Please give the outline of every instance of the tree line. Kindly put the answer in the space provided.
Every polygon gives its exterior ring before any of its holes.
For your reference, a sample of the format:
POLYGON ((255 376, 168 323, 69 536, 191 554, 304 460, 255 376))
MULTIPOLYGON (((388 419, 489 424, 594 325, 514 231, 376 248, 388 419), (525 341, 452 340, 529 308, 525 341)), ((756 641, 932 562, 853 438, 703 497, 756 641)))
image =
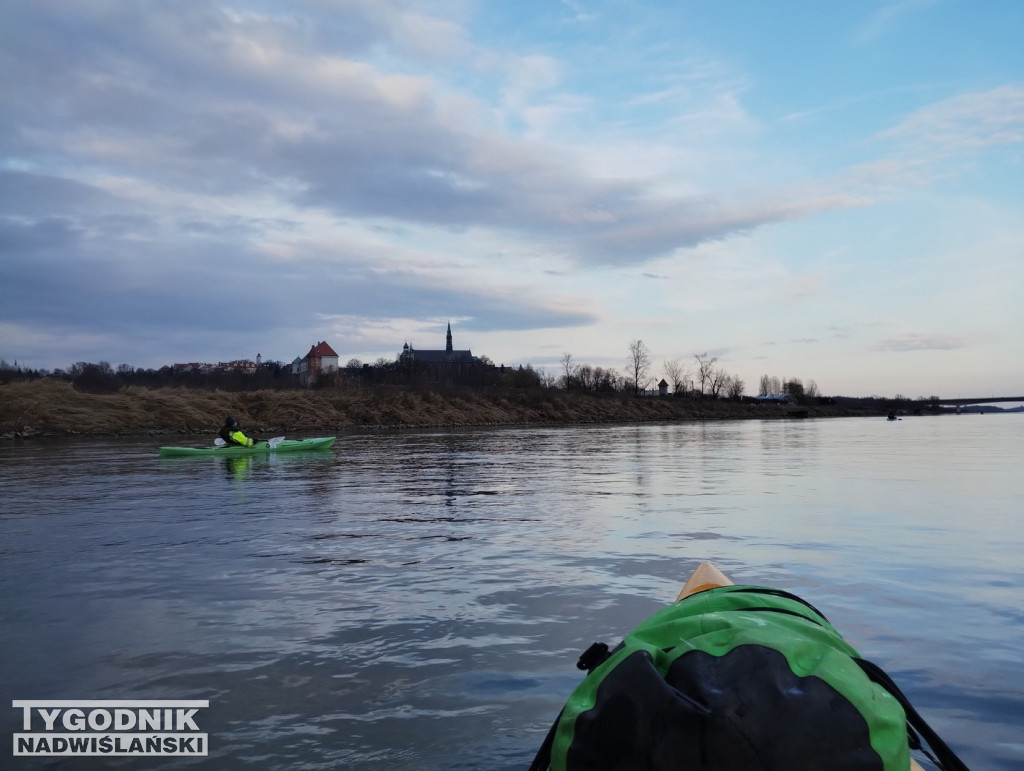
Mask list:
MULTIPOLYGON (((649 347, 640 339, 634 339, 629 343, 624 375, 613 369, 605 369, 578 362, 571 353, 565 352, 560 360, 560 374, 554 385, 569 390, 614 391, 642 394, 652 391, 658 375, 654 373, 654 362, 649 347)), ((718 366, 718 358, 704 352, 693 355, 693 362, 689 364, 677 358, 665 360, 660 371, 666 392, 675 396, 695 398, 741 398, 746 387, 743 380, 718 366)))
POLYGON ((279 362, 264 362, 252 372, 239 369, 219 369, 207 372, 193 371, 177 371, 171 366, 154 369, 137 368, 128 364, 121 364, 115 367, 108 362, 77 362, 66 369, 60 368, 52 370, 23 368, 0 359, 0 384, 46 377, 68 381, 80 390, 92 393, 114 393, 124 387, 136 386, 148 388, 182 387, 199 389, 236 391, 296 387, 290 366, 279 362))
MULTIPOLYGON (((354 358, 339 370, 320 373, 308 387, 293 374, 291 365, 277 361, 264 361, 257 366, 245 368, 219 367, 207 370, 184 370, 166 366, 156 369, 142 369, 125 363, 114 367, 108 362, 78 362, 65 369, 59 368, 52 370, 24 368, 0 359, 0 384, 48 377, 68 381, 80 390, 92 393, 114 393, 124 387, 167 388, 187 388, 199 390, 249 391, 269 389, 273 390, 314 388, 327 389, 349 385, 374 386, 417 386, 425 383, 423 367, 381 357, 373 364, 365 364, 354 358)), ((514 367, 496 367, 485 357, 479 357, 479 376, 450 379, 445 385, 479 387, 542 388, 542 375, 530 365, 514 367)))
MULTIPOLYGON (((656 385, 659 379, 665 382, 664 390, 669 396, 699 399, 745 399, 745 382, 719 365, 718 358, 705 352, 694 354, 691 359, 672 358, 663 361, 658 371, 648 346, 638 338, 629 342, 623 371, 586 364, 569 352, 564 353, 554 374, 528 364, 515 367, 496 367, 486 355, 477 359, 486 368, 486 377, 472 382, 452 382, 447 385, 525 389, 558 389, 568 391, 631 395, 650 395, 662 392, 656 385)), ((0 359, 0 384, 49 377, 68 381, 81 390, 94 393, 113 393, 129 385, 150 388, 180 387, 204 390, 249 391, 253 390, 303 388, 288 365, 279 361, 265 361, 253 370, 180 371, 168 366, 150 370, 123 364, 114 367, 108 362, 78 362, 66 369, 49 370, 24 368, 0 359)), ((366 386, 415 386, 424 384, 419 371, 398 359, 379 358, 372 365, 352 358, 336 372, 322 374, 311 386, 315 388, 333 388, 351 384, 366 386)), ((919 397, 915 402, 906 397, 824 397, 815 381, 764 375, 759 379, 758 396, 789 396, 798 404, 844 403, 865 406, 885 405, 912 409, 939 397, 919 397)))
MULTIPOLYGON (((647 345, 640 338, 629 342, 624 375, 613 369, 605 369, 580 362, 569 352, 564 353, 560 360, 558 377, 548 380, 548 386, 571 390, 632 393, 636 394, 661 393, 663 388, 651 388, 660 374, 666 394, 678 397, 740 400, 745 398, 746 383, 737 375, 730 373, 718 364, 718 358, 706 352, 694 354, 691 361, 672 358, 663 361, 660 371, 656 371, 652 355, 647 345)), ((801 404, 831 403, 832 399, 822 396, 814 380, 809 380, 806 386, 800 378, 782 378, 765 374, 760 379, 758 397, 790 395, 794 402, 801 404)))
MULTIPOLYGON (((266 361, 252 369, 217 368, 205 371, 182 370, 167 366, 156 369, 142 369, 125 363, 114 367, 108 362, 78 362, 66 369, 44 370, 25 369, 0 360, 0 383, 44 377, 67 380, 83 391, 98 393, 111 393, 127 386, 238 390, 302 388, 288 364, 277 361, 266 361)), ((624 372, 580 362, 568 351, 561 357, 558 374, 553 375, 532 366, 498 367, 486 356, 476 357, 483 375, 466 382, 457 380, 448 384, 460 385, 523 388, 549 388, 573 391, 642 395, 659 391, 652 388, 653 357, 643 340, 630 341, 624 372)), ((745 387, 743 380, 718 366, 718 358, 705 353, 694 354, 691 365, 675 358, 664 361, 661 372, 670 395, 696 398, 742 398, 745 387)), ((368 385, 417 385, 423 382, 421 369, 398 357, 391 359, 381 357, 371 364, 352 358, 336 372, 321 373, 311 386, 315 388, 339 387, 346 381, 368 385)), ((765 376, 762 380, 762 394, 790 393, 801 402, 805 395, 799 380, 785 382, 765 376)), ((805 396, 812 398, 818 394, 812 380, 805 396)))

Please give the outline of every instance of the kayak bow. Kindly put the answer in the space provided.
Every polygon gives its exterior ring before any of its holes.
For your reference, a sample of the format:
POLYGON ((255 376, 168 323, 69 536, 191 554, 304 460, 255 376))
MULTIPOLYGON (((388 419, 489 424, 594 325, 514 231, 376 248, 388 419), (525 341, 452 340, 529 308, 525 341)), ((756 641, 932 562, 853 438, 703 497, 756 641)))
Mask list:
POLYGON ((677 602, 693 594, 713 588, 734 585, 734 582, 727 577, 710 562, 703 562, 692 572, 676 599, 677 602))
POLYGON ((882 668, 862 658, 815 608, 794 594, 769 587, 738 585, 707 561, 694 569, 674 602, 635 627, 616 648, 596 642, 580 658, 578 668, 588 673, 565 703, 531 765, 531 771, 628 768, 759 769, 884 768, 890 771, 923 771, 909 751, 921 751, 943 771, 966 771, 966 766, 925 721, 882 668))
MULTIPOLYGON (((676 599, 677 602, 700 592, 711 589, 727 586, 733 586, 734 582, 730 579, 710 562, 702 562, 695 568, 687 580, 676 599)), ((912 756, 910 762, 910 771, 925 771, 912 756)))

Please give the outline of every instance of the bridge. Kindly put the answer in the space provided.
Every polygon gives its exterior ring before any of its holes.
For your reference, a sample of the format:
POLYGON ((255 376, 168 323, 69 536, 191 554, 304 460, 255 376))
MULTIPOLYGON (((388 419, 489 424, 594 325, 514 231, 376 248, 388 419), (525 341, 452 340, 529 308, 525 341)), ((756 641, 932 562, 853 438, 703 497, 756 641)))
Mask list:
POLYGON ((983 398, 962 398, 948 399, 928 400, 930 404, 947 405, 964 405, 983 404, 1003 402, 1024 402, 1024 397, 985 397, 983 398))

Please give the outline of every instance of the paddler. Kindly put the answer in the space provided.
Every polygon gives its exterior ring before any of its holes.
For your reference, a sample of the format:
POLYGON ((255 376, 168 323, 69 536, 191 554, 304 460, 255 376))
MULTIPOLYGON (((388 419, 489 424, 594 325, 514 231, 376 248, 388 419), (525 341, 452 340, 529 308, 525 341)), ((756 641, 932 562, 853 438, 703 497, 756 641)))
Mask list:
POLYGON ((255 440, 246 436, 240 429, 236 420, 233 416, 228 416, 220 430, 219 435, 227 444, 244 447, 251 447, 255 444, 255 440))

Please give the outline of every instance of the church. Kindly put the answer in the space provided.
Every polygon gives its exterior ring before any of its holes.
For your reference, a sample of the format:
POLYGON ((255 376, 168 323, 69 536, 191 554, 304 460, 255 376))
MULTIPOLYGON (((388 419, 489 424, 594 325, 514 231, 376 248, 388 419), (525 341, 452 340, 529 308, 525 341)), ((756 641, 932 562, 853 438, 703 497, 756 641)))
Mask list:
POLYGON ((406 369, 414 381, 436 384, 478 386, 483 385, 487 364, 473 356, 470 350, 454 350, 451 327, 449 322, 447 329, 445 350, 417 350, 406 342, 398 358, 400 366, 406 369))

